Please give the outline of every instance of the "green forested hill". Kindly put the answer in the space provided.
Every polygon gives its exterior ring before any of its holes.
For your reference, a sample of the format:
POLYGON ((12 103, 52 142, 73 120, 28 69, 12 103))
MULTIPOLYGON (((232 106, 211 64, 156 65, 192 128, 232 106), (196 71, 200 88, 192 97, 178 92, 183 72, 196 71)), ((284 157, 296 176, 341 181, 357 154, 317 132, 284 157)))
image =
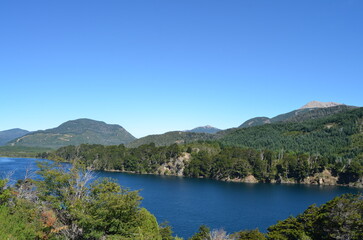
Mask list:
POLYGON ((227 145, 250 147, 259 149, 284 150, 303 152, 326 155, 335 154, 347 156, 356 155, 363 152, 363 107, 352 110, 336 114, 323 118, 299 122, 288 122, 262 125, 254 127, 231 130, 220 134, 219 141, 227 145))
POLYGON ((49 148, 57 148, 69 145, 77 145, 85 143, 94 144, 112 145, 125 144, 130 142, 136 139, 121 126, 112 124, 107 124, 103 122, 89 119, 79 119, 66 122, 55 128, 42 131, 33 132, 22 137, 21 137, 14 140, 8 145, 13 146, 40 147, 49 148))
POLYGON ((29 131, 17 128, 13 129, 11 129, 3 131, 0 131, 0 146, 4 145, 10 141, 14 139, 25 135, 29 133, 29 131))

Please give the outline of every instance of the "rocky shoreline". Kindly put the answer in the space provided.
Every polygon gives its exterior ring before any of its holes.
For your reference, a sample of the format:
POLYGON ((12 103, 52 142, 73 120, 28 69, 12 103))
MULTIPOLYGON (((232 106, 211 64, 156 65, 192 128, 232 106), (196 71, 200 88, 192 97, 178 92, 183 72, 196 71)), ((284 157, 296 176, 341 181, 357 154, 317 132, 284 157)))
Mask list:
MULTIPOLYGON (((228 182, 251 183, 260 183, 283 184, 303 184, 308 185, 331 186, 343 186, 348 187, 363 188, 363 177, 356 182, 351 183, 347 184, 339 184, 338 182, 339 178, 332 175, 331 170, 326 169, 321 172, 307 177, 303 180, 299 182, 294 179, 290 178, 285 178, 281 177, 278 179, 273 179, 267 182, 265 181, 258 180, 254 175, 250 174, 243 178, 226 178, 218 179, 212 178, 215 180, 228 182)), ((184 177, 184 170, 186 166, 191 160, 191 154, 186 152, 185 151, 182 155, 170 160, 170 161, 159 166, 156 172, 151 173, 120 170, 108 169, 104 169, 101 171, 112 172, 117 172, 135 174, 169 176, 173 176, 184 177)), ((88 168, 91 170, 95 170, 97 169, 88 168)))
MULTIPOLYGON (((251 174, 243 178, 237 178, 213 179, 215 180, 228 182, 249 183, 253 184, 258 183, 282 184, 299 184, 308 185, 331 186, 341 186, 348 187, 363 188, 363 178, 359 179, 359 181, 353 183, 347 184, 338 184, 338 177, 333 176, 329 170, 325 169, 322 173, 317 173, 313 176, 309 176, 302 181, 298 182, 293 179, 285 179, 281 178, 278 180, 272 180, 269 182, 263 182, 258 180, 251 174)), ((140 173, 133 171, 128 171, 109 169, 105 169, 101 171, 110 172, 115 172, 135 174, 149 175, 168 176, 185 177, 179 169, 175 175, 175 170, 173 174, 172 171, 164 171, 156 173, 140 173)), ((89 170, 95 170, 94 168, 89 170)))

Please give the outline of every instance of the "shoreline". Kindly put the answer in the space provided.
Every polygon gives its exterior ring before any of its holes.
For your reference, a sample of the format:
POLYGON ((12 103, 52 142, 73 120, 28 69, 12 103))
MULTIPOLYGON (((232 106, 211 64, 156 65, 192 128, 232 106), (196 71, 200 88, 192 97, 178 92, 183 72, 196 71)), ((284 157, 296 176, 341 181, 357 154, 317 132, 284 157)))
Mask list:
MULTIPOLYGON (((208 179, 217 181, 228 182, 239 183, 256 184, 260 183, 269 184, 276 184, 299 185, 303 185, 324 186, 332 186, 347 187, 354 188, 363 189, 363 184, 358 182, 354 182, 358 184, 359 185, 345 184, 322 184, 316 183, 298 182, 284 181, 280 182, 276 181, 270 182, 264 182, 256 181, 258 182, 245 181, 242 179, 221 179, 207 178, 199 177, 196 179, 208 179)), ((97 170, 89 168, 86 168, 93 171, 113 172, 118 173, 124 173, 142 175, 166 176, 189 178, 193 179, 193 177, 190 177, 182 175, 169 174, 165 175, 166 174, 146 173, 138 173, 134 171, 127 171, 111 169, 97 170)))
MULTIPOLYGON (((347 187, 354 188, 363 189, 363 180, 349 184, 337 184, 339 183, 331 184, 327 184, 316 182, 306 182, 305 180, 315 176, 308 176, 304 181, 300 182, 293 181, 287 180, 282 179, 282 181, 273 180, 270 182, 265 182, 257 180, 253 175, 248 175, 247 177, 240 179, 218 179, 212 178, 196 177, 202 179, 208 179, 218 181, 229 182, 254 184, 258 183, 271 184, 296 184, 303 185, 326 186, 332 186, 347 187), (251 180, 251 176, 255 179, 251 180)), ((166 176, 180 177, 185 178, 196 178, 194 177, 190 177, 182 175, 170 174, 147 173, 140 173, 133 171, 120 170, 112 169, 103 169, 103 170, 87 167, 88 170, 95 171, 111 172, 120 173, 136 174, 143 175, 166 176)), ((32 157, 28 156, 27 157, 23 156, 23 157, 0 156, 0 158, 20 158, 37 159, 41 158, 32 157)), ((55 161, 49 159, 43 159, 41 160, 46 160, 55 161)), ((64 163, 70 163, 68 162, 61 162, 64 163)))

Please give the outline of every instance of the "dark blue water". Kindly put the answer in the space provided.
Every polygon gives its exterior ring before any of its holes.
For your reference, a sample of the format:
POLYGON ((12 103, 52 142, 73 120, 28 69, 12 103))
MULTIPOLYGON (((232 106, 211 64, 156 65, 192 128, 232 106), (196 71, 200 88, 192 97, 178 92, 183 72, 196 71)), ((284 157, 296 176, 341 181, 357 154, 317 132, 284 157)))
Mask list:
MULTIPOLYGON (((133 190, 141 190, 140 195, 144 198, 141 204, 157 217, 159 222, 168 221, 177 235, 186 238, 197 232, 200 225, 204 224, 214 228, 223 228, 229 233, 241 230, 258 228, 262 231, 266 231, 267 227, 291 215, 295 216, 303 211, 310 205, 315 203, 319 205, 341 194, 362 192, 361 189, 343 187, 273 184, 260 184, 230 183, 204 179, 194 179, 186 178, 106 172, 96 172, 98 177, 109 177, 117 179, 120 184, 133 190)), ((24 178, 24 173, 26 168, 36 169, 35 159, 9 158, 0 158, 0 175, 15 170, 12 179, 19 179, 24 178)))

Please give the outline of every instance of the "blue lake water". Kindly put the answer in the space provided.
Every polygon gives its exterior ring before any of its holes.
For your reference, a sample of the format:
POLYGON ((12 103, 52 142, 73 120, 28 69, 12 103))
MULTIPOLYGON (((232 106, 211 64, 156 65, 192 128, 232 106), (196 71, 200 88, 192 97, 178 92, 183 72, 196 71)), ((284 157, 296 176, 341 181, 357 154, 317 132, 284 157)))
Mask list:
MULTIPOLYGON (((341 194, 362 192, 362 189, 343 187, 276 184, 261 184, 231 183, 205 179, 196 179, 177 177, 129 174, 125 173, 103 172, 96 172, 97 177, 110 177, 116 179, 123 186, 135 190, 141 190, 140 195, 144 198, 141 204, 157 217, 159 222, 168 221, 176 235, 186 238, 197 232, 200 225, 205 224, 212 228, 223 228, 229 233, 241 230, 258 228, 265 233, 267 227, 291 215, 295 216, 303 211, 310 205, 315 203, 319 205, 328 201, 341 194)), ((0 177, 4 176, 9 172, 14 171, 11 179, 23 179, 27 168, 36 170, 36 159, 14 158, 0 158, 0 177)))

